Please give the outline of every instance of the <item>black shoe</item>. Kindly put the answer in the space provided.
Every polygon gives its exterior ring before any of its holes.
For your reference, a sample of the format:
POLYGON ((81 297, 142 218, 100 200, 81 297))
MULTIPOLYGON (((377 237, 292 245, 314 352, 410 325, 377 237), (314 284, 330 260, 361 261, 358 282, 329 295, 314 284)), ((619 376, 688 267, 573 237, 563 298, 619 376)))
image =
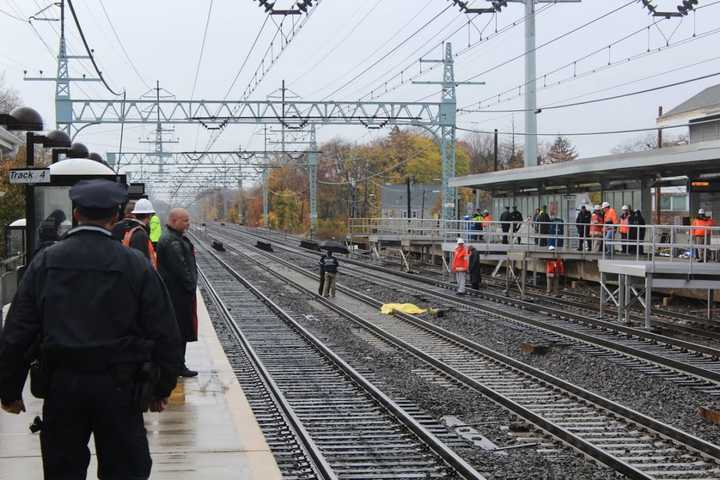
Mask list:
POLYGON ((196 377, 199 373, 196 371, 190 370, 189 368, 185 367, 183 371, 180 374, 181 377, 188 378, 196 377))

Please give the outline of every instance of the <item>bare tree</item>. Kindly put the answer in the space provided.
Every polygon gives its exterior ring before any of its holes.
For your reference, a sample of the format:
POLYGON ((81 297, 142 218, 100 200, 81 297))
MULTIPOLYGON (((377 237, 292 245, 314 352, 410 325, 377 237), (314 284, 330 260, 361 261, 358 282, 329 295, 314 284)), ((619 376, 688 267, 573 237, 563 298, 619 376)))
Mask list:
POLYGON ((21 100, 17 91, 16 90, 6 86, 5 80, 5 76, 4 71, 0 76, 0 112, 8 112, 21 104, 21 100))
MULTIPOLYGON (((618 154, 636 152, 651 151, 657 149, 657 134, 653 133, 650 133, 643 136, 636 137, 619 144, 610 151, 614 154, 618 154)), ((682 134, 677 136, 669 135, 664 136, 663 141, 663 147, 665 148, 680 145, 687 144, 689 140, 687 135, 682 134)))

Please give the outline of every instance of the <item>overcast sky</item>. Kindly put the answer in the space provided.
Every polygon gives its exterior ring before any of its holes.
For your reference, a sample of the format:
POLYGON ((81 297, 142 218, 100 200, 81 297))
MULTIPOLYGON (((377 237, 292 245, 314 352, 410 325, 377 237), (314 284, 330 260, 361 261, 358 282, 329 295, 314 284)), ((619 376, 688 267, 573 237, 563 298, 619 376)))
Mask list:
MULTIPOLYGON (((306 100, 358 100, 374 90, 379 94, 390 88, 380 99, 399 100, 439 99, 436 86, 398 85, 400 70, 405 78, 419 73, 418 57, 441 58, 440 43, 447 38, 457 52, 455 79, 483 81, 487 84, 458 87, 458 107, 466 107, 485 99, 485 109, 522 109, 525 104, 517 89, 523 84, 524 31, 522 22, 524 6, 513 2, 496 17, 485 15, 472 19, 444 0, 322 0, 313 14, 250 98, 263 99, 286 79, 288 87, 306 100), (493 104, 499 93, 508 91, 501 104, 493 104), (354 80, 359 73, 382 58, 377 65, 354 80)), ((538 102, 540 106, 594 98, 639 90, 720 71, 720 54, 717 49, 720 32, 720 3, 700 0, 701 10, 683 19, 662 20, 648 29, 653 20, 637 1, 622 9, 629 0, 586 0, 581 3, 537 5, 537 46, 615 10, 620 10, 537 50, 537 75, 557 71, 539 83, 538 102), (628 39, 608 49, 608 45, 630 35, 628 39)), ((180 100, 191 97, 210 0, 74 0, 76 11, 109 85, 116 90, 126 89, 130 98, 142 95, 157 81, 180 100), (124 55, 108 21, 113 24, 131 61, 124 55)), ((280 19, 274 16, 260 31, 266 16, 252 0, 214 0, 194 98, 223 99, 260 30, 259 39, 229 96, 239 99, 266 51, 280 19)), ((0 0, 0 71, 4 71, 6 85, 18 90, 25 103, 39 109, 49 125, 53 123, 53 83, 23 82, 23 70, 55 75, 58 39, 56 22, 34 22, 37 33, 29 25, 6 14, 26 18, 50 3, 46 0, 0 0)), ((653 127, 659 104, 667 110, 708 86, 720 83, 719 77, 617 101, 544 112, 538 117, 538 131, 552 133, 585 132, 653 127)), ((509 131, 524 131, 523 113, 472 113, 458 116, 458 125, 467 129, 509 131)), ((224 131, 215 148, 262 148, 263 139, 254 126, 231 126, 224 131)), ((83 131, 79 139, 101 153, 118 149, 119 125, 100 125, 83 131)), ((570 137, 583 157, 607 154, 615 145, 639 134, 625 135, 570 137)), ((357 127, 325 128, 318 130, 320 142, 339 135, 351 141, 365 141, 385 133, 357 127)), ((203 148, 210 133, 198 126, 181 126, 175 130, 182 143, 171 147, 177 149, 203 148)), ((101 84, 84 83, 73 85, 73 98, 111 98, 101 84)), ((148 149, 137 140, 152 133, 153 127, 128 126, 123 149, 148 149)), ((77 30, 68 24, 69 54, 84 54, 77 30)), ((674 10, 680 0, 654 0, 659 10, 674 10)), ((428 71, 425 63, 421 80, 441 80, 441 69, 428 71)), ((87 63, 74 61, 73 74, 90 73, 87 63)), ((290 0, 278 0, 278 6, 290 7, 290 0)), ((474 6, 488 6, 485 0, 475 0, 474 6)), ((51 8, 45 14, 56 17, 57 9, 51 8)))

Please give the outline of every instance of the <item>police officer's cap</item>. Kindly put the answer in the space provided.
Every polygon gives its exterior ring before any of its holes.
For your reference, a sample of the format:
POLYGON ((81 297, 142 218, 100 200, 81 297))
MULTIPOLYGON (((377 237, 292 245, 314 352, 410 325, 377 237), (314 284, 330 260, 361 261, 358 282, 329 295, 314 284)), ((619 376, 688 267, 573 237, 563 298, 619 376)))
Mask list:
POLYGON ((77 205, 81 207, 93 209, 110 209, 126 202, 128 197, 127 188, 125 185, 107 180, 97 179, 92 180, 84 180, 80 181, 71 188, 69 195, 71 200, 77 205))

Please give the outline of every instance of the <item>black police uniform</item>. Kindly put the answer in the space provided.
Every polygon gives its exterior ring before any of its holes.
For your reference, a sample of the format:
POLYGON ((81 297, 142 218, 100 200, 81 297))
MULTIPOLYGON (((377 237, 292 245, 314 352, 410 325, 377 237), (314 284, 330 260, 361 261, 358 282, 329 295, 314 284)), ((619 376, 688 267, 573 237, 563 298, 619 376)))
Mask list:
MULTIPOLYGON (((13 302, 0 338, 0 400, 6 405, 20 399, 29 367, 28 351, 37 338, 42 338, 41 358, 50 374, 43 410, 44 424, 40 435, 45 479, 85 479, 90 457, 88 446, 90 435, 94 434, 98 463, 98 477, 104 479, 146 479, 150 476, 151 462, 142 413, 136 402, 137 374, 141 364, 151 360, 159 374, 154 389, 154 398, 166 398, 173 389, 182 363, 179 334, 171 304, 161 279, 140 252, 126 248, 111 238, 110 232, 100 227, 87 225, 74 228, 60 242, 42 251, 29 265, 13 302)), ((104 208, 121 203, 119 185, 101 179, 80 183, 70 191, 75 204, 89 208, 104 208)))

